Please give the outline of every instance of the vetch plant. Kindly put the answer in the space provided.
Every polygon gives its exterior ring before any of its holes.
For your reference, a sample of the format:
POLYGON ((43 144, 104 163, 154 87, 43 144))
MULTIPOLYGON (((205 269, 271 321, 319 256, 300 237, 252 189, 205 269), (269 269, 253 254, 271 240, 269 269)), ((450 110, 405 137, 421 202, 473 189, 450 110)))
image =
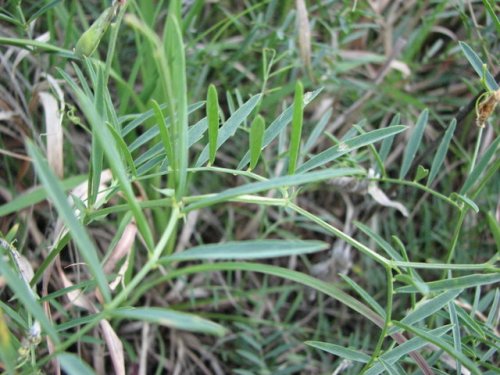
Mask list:
MULTIPOLYGON (((33 373, 52 367, 70 373, 101 373, 112 365, 114 373, 125 374, 136 364, 148 372, 148 352, 153 337, 158 349, 156 373, 171 369, 188 343, 200 351, 200 357, 218 364, 208 347, 230 346, 220 352, 238 366, 236 373, 320 372, 308 367, 308 356, 333 355, 342 359, 338 368, 358 374, 444 373, 448 372, 480 374, 494 371, 500 292, 492 286, 499 282, 498 253, 479 263, 457 261, 457 251, 467 218, 485 210, 478 198, 497 173, 498 136, 480 153, 483 127, 493 118, 499 86, 470 46, 462 42, 460 46, 488 92, 477 103, 478 126, 477 141, 464 178, 444 187, 437 182, 451 173, 443 167, 456 140, 457 122, 452 119, 442 135, 428 170, 417 159, 426 152, 425 134, 434 110, 423 106, 410 130, 396 114, 386 127, 374 128, 362 120, 338 138, 324 134, 333 111, 326 111, 308 135, 304 113, 318 101, 322 89, 293 76, 287 84, 293 99, 288 105, 284 94, 273 113, 267 81, 273 77, 273 65, 285 58, 268 49, 263 52, 263 80, 261 93, 222 95, 223 89, 213 82, 205 86, 204 101, 189 104, 189 43, 185 39, 194 19, 201 16, 202 1, 185 8, 178 0, 169 2, 161 37, 156 31, 163 9, 144 1, 114 2, 80 37, 74 53, 45 44, 28 43, 73 59, 72 64, 56 69, 73 96, 90 142, 88 173, 59 181, 36 141, 25 140, 27 151, 40 186, 0 206, 2 217, 49 199, 59 220, 47 237, 48 249, 31 274, 22 269, 15 228, 0 239, 2 293, 11 297, 0 302, 0 362, 7 373, 33 373), (407 238, 380 229, 362 214, 350 221, 351 231, 335 222, 334 209, 304 198, 311 194, 327 195, 321 189, 336 189, 348 197, 356 184, 370 210, 379 205, 394 218, 394 206, 412 221, 420 207, 411 199, 392 201, 391 190, 402 186, 444 207, 450 218, 441 227, 450 231, 439 239, 445 253, 418 254, 407 238), (127 91, 119 99, 139 103, 137 113, 126 112, 114 95, 128 85, 114 61, 121 36, 118 30, 131 32, 150 76, 143 94, 127 91), (357 264, 350 275, 343 274, 335 281, 313 276, 311 264, 331 250, 331 239, 338 239, 356 251, 357 264), (349 334, 334 343, 332 332, 345 313, 369 333, 364 341, 349 334), (101 368, 74 354, 89 347, 109 354, 101 368), (300 309, 305 304, 308 310, 322 304, 315 329, 296 329, 311 317, 300 309), (373 294, 363 274, 380 276, 385 288, 373 294), (196 219, 202 216, 224 235, 196 230, 196 219), (234 231, 234 216, 256 227, 251 233, 234 231), (111 28, 105 62, 98 58, 107 27, 111 28), (91 233, 112 223, 113 232, 106 241, 91 233), (388 160, 397 147, 398 172, 388 170, 388 160), (276 304, 270 307, 265 297, 277 293, 276 304), (151 327, 165 327, 157 337, 150 332, 151 327), (302 358, 287 353, 307 352, 302 358), (86 193, 75 194, 77 184, 86 193), (218 219, 228 214, 223 226, 218 219), (408 141, 400 141, 409 132, 408 141)), ((305 2, 297 2, 299 26, 310 31, 308 22, 317 9, 307 11, 305 2)), ((309 76, 315 68, 309 40, 301 39, 301 58, 306 61, 309 76)), ((487 229, 498 245, 500 231, 490 208, 486 208, 487 229)), ((278 2, 261 2, 242 12, 260 20, 259 6, 271 12, 278 2)), ((221 21, 212 48, 226 27, 239 25, 236 17, 221 21)), ((413 58, 423 40, 417 39, 406 53, 413 58)), ((134 64, 131 74, 139 74, 140 64, 134 64)))

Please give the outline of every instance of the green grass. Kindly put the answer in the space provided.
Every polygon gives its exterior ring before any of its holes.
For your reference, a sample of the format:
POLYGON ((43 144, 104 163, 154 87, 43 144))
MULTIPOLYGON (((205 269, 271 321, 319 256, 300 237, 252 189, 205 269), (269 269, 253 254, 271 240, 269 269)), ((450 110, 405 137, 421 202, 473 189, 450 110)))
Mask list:
POLYGON ((226 374, 439 374, 450 373, 495 374, 498 361, 499 258, 500 230, 498 223, 498 113, 488 113, 484 128, 476 126, 476 111, 486 111, 481 102, 498 102, 499 6, 489 0, 464 5, 440 0, 377 8, 379 3, 330 1, 302 2, 271 0, 236 2, 178 1, 10 1, 0 12, 0 374, 54 373, 60 368, 69 374, 127 373, 140 369, 141 373, 226 374), (57 148, 44 122, 62 116, 64 176, 56 175, 46 152, 57 148), (59 102, 56 110, 37 98, 41 91, 59 102))

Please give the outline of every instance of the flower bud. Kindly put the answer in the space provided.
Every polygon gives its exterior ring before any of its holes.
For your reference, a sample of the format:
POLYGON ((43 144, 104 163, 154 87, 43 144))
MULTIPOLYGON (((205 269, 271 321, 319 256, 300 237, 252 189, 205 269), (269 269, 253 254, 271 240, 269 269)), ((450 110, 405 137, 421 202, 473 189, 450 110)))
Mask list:
POLYGON ((107 29, 111 23, 114 16, 115 11, 115 7, 111 6, 104 11, 94 22, 87 31, 84 32, 79 39, 75 47, 75 54, 79 57, 87 57, 91 55, 97 48, 101 40, 107 29))

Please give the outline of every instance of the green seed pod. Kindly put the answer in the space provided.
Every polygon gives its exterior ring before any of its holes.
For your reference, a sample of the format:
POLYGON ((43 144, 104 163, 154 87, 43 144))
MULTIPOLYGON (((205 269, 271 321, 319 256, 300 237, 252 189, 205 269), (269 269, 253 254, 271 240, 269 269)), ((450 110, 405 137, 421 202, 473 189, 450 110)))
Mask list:
POLYGON ((87 57, 91 55, 97 48, 101 40, 107 29, 111 23, 116 9, 113 5, 104 11, 94 22, 87 31, 85 31, 79 39, 75 47, 75 54, 80 57, 87 57))

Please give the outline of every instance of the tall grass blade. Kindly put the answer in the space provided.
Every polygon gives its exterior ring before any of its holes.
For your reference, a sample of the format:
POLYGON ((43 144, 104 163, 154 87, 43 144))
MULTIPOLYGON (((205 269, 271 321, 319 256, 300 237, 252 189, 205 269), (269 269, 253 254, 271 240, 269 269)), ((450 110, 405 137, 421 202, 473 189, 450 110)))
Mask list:
POLYGON ((352 349, 329 343, 317 341, 305 341, 304 344, 324 351, 334 355, 348 360, 362 363, 366 363, 370 360, 370 356, 367 355, 360 351, 352 349))
POLYGON ((289 149, 289 157, 288 174, 292 175, 295 173, 297 162, 299 155, 301 137, 302 133, 303 117, 303 86, 301 82, 297 81, 295 88, 295 93, 293 107, 293 113, 290 144, 289 149))
POLYGON ((188 266, 173 272, 168 278, 176 277, 193 273, 196 274, 203 272, 225 271, 234 270, 249 271, 277 276, 312 288, 333 298, 344 304, 360 314, 381 328, 383 324, 383 319, 368 307, 333 284, 315 278, 306 274, 288 269, 270 265, 258 263, 242 262, 218 262, 216 263, 207 263, 194 266, 188 266))
MULTIPOLYGON (((130 122, 123 128, 122 133, 124 137, 139 126, 144 123, 151 118, 155 116, 155 113, 153 109, 151 109, 139 114, 130 115, 121 117, 119 120, 120 124, 126 122, 130 120, 130 122)), ((196 111, 204 106, 204 102, 198 102, 194 104, 191 104, 188 108, 188 115, 196 111)), ((160 110, 165 110, 168 106, 165 104, 159 104, 160 110)))
MULTIPOLYGON (((103 167, 104 156, 103 149, 100 143, 97 141, 96 130, 92 128, 92 134, 91 153, 90 164, 89 183, 88 187, 89 191, 87 205, 89 208, 94 206, 97 196, 100 184, 100 180, 103 167)), ((93 100, 95 109, 104 120, 106 120, 104 112, 104 90, 103 83, 104 79, 102 70, 98 65, 98 70, 96 74, 94 71, 93 66, 89 59, 85 58, 86 65, 90 76, 95 75, 97 76, 93 80, 95 87, 93 100)))
POLYGON ((500 248, 500 225, 492 212, 490 211, 491 212, 487 212, 486 217, 488 226, 493 237, 495 245, 499 248, 500 248))
POLYGON ((359 222, 353 223, 364 233, 371 239, 375 241, 384 251, 388 256, 394 260, 400 261, 404 260, 402 256, 386 241, 379 235, 365 225, 359 222))
POLYGON ((486 0, 482 0, 484 6, 492 20, 492 21, 495 26, 498 35, 500 38, 500 21, 498 18, 494 8, 495 1, 486 0))
MULTIPOLYGON (((380 147, 379 156, 382 163, 384 163, 386 160, 392 147, 392 145, 394 141, 395 136, 396 135, 385 138, 382 142, 382 143, 380 147)), ((390 126, 392 126, 400 124, 400 115, 398 112, 392 119, 389 125, 390 126)), ((380 170, 383 166, 381 168, 377 167, 377 171, 379 172, 383 172, 385 176, 385 168, 382 169, 384 170, 380 170)))
POLYGON ((148 322, 171 328, 214 335, 218 336, 222 336, 226 333, 226 329, 222 326, 209 320, 201 318, 195 315, 168 309, 155 307, 143 307, 139 308, 121 308, 111 311, 110 314, 115 318, 137 320, 143 322, 148 322))
MULTIPOLYGON (((28 191, 16 197, 10 201, 0 206, 0 217, 19 211, 36 204, 42 201, 47 198, 47 193, 43 186, 35 186, 28 191)), ((76 175, 78 176, 73 176, 61 181, 60 182, 63 191, 71 190, 72 189, 86 180, 88 176, 80 175, 76 175)))
POLYGON ((464 184, 460 191, 460 194, 464 195, 468 193, 470 189, 471 189, 478 180, 481 175, 487 167, 489 162, 492 158, 497 152, 500 141, 500 137, 497 137, 488 148, 484 153, 480 160, 471 172, 464 183, 464 184))
MULTIPOLYGON (((170 5, 169 12, 164 32, 164 39, 165 51, 169 68, 171 83, 171 89, 166 93, 173 95, 169 102, 175 104, 175 115, 171 116, 173 148, 177 159, 175 166, 177 177, 176 198, 179 199, 184 195, 187 187, 187 170, 189 162, 188 139, 187 89, 186 78, 185 55, 184 47, 180 25, 180 5, 173 0, 170 5)), ((165 77, 162 79, 167 79, 170 77, 165 77)))
POLYGON ((261 154, 264 134, 265 128, 265 123, 264 118, 259 114, 254 120, 251 125, 249 140, 250 156, 250 164, 249 169, 252 170, 255 168, 259 160, 261 154))
POLYGON ((410 137, 403 156, 403 159, 399 176, 400 179, 404 179, 408 172, 420 145, 424 133, 425 127, 428 121, 428 116, 429 112, 426 108, 420 115, 417 121, 414 129, 410 137))
POLYGON ((134 193, 127 175, 126 169, 121 159, 117 148, 113 138, 107 126, 102 126, 103 122, 102 119, 94 109, 91 101, 67 74, 63 71, 59 70, 60 74, 64 77, 73 90, 78 100, 80 107, 87 118, 93 129, 95 129, 97 138, 103 147, 104 152, 107 158, 114 177, 118 179, 120 188, 127 199, 127 201, 134 216, 140 232, 144 239, 148 249, 153 249, 154 245, 153 237, 145 216, 140 207, 134 193))
POLYGON ((97 285, 107 303, 111 300, 111 296, 107 281, 99 260, 97 250, 83 226, 75 216, 73 211, 69 204, 62 188, 57 179, 50 169, 35 145, 29 141, 27 141, 28 152, 32 158, 38 176, 45 187, 47 192, 63 221, 72 235, 72 237, 77 246, 91 273, 95 278, 97 285))
MULTIPOLYGON (((449 302, 448 307, 450 317, 450 321, 453 326, 452 330, 453 336, 454 349, 458 352, 462 353, 462 346, 460 328, 461 328, 459 322, 454 302, 449 302)), ((457 359, 456 364, 456 371, 457 375, 461 375, 461 364, 457 359)))
POLYGON ((332 115, 333 111, 330 107, 323 115, 318 122, 314 127, 312 131, 303 148, 303 153, 307 153, 315 146, 318 139, 320 137, 328 123, 332 115))
POLYGON ((456 351, 448 342, 443 339, 421 329, 398 321, 394 321, 393 324, 399 327, 404 329, 409 332, 414 334, 437 346, 444 351, 462 363, 466 367, 470 370, 472 374, 481 375, 481 372, 474 362, 462 353, 456 351))
POLYGON ((95 374, 91 367, 86 363, 78 356, 74 354, 70 353, 62 353, 57 355, 57 358, 60 362, 62 368, 67 374, 90 375, 95 375, 95 374))
POLYGON ((455 299, 462 291, 461 289, 454 289, 445 292, 425 302, 412 311, 403 318, 400 322, 407 324, 412 325, 439 311, 451 301, 455 299))
POLYGON ((364 146, 369 145, 406 130, 406 126, 394 126, 376 130, 357 136, 353 137, 334 146, 314 156, 297 169, 297 173, 302 173, 324 165, 352 151, 364 146))
MULTIPOLYGON (((18 355, 14 347, 14 342, 13 337, 14 337, 8 327, 7 321, 3 312, 0 307, 0 360, 3 365, 6 374, 15 374, 16 363, 18 355)), ((0 250, 0 254, 2 253, 0 250)))
POLYGON ((495 293, 492 305, 491 305, 489 313, 486 321, 486 325, 492 328, 497 326, 499 317, 498 315, 500 303, 500 289, 496 288, 495 293))
MULTIPOLYGON (((170 139, 169 143, 171 143, 171 125, 170 118, 164 118, 163 112, 164 106, 158 104, 158 108, 156 110, 152 110, 157 121, 162 121, 157 124, 148 129, 143 133, 138 136, 131 142, 128 149, 132 152, 138 149, 142 146, 146 146, 149 141, 154 140, 155 137, 159 135, 163 143, 166 142, 161 138, 160 127, 157 125, 160 123, 164 123, 163 130, 167 130, 168 139, 170 139), (156 112, 157 110, 161 110, 161 114, 156 112)), ((129 132, 130 125, 127 125, 126 129, 121 133, 124 138, 129 132)), ((188 108, 188 114, 193 113, 188 108)), ((153 98, 150 103, 156 102, 153 98)), ((163 148, 167 149, 168 145, 163 148)), ((169 146, 173 149, 173 145, 169 146)), ((173 159, 169 159, 170 161, 175 160, 173 159)), ((189 136, 189 130, 188 132, 188 138, 189 136)))
POLYGON ((429 176, 427 182, 428 188, 432 183, 440 170, 445 158, 447 152, 456 127, 456 119, 453 119, 445 133, 445 134, 439 146, 435 156, 433 160, 429 176))
MULTIPOLYGON (((428 343, 423 339, 419 337, 414 337, 409 340, 383 353, 380 357, 382 359, 388 363, 395 363, 405 356, 412 352, 417 351, 426 345, 428 343)), ((364 375, 377 375, 384 372, 384 368, 381 363, 375 363, 373 367, 369 368, 364 375)), ((443 326, 429 331, 429 334, 438 337, 442 336, 448 332, 451 328, 449 324, 448 326, 443 326)))
POLYGON ((46 316, 38 301, 36 300, 33 292, 23 278, 19 269, 13 270, 8 261, 3 261, 12 257, 8 254, 10 249, 4 246, 3 239, 0 243, 0 255, 3 259, 0 263, 0 273, 11 289, 14 293, 16 297, 24 306, 27 312, 29 312, 40 324, 45 331, 55 343, 59 343, 60 341, 57 333, 52 324, 46 316))
MULTIPOLYGON (((459 44, 465 56, 473 68, 480 78, 483 78, 483 67, 484 63, 474 51, 467 43, 460 41, 459 44)), ((485 82, 491 92, 497 90, 500 88, 494 78, 488 70, 486 70, 485 82)))
MULTIPOLYGON (((142 154, 134 161, 136 166, 142 165, 138 169, 138 175, 142 175, 159 164, 164 163, 165 152, 161 152, 164 150, 164 146, 160 143, 158 143, 142 154)), ((207 122, 206 117, 194 125, 189 128, 188 135, 188 146, 190 147, 202 138, 207 129, 207 122)), ((167 155, 168 163, 170 165, 170 160, 167 155)))
POLYGON ((53 0, 49 2, 48 2, 35 11, 26 22, 27 25, 31 24, 31 23, 44 14, 49 10, 53 8, 63 1, 64 0, 53 0))
POLYGON ((299 185, 313 182, 317 182, 337 177, 348 176, 361 175, 365 173, 364 169, 354 168, 341 168, 337 169, 332 169, 298 175, 279 177, 269 180, 261 182, 252 183, 237 187, 228 189, 220 193, 202 199, 189 205, 184 209, 187 211, 197 209, 218 203, 232 199, 242 195, 258 193, 259 192, 273 189, 299 185))
POLYGON ((252 241, 242 241, 202 245, 194 247, 167 257, 162 258, 162 261, 186 261, 199 260, 250 259, 264 259, 278 257, 313 253, 325 250, 330 247, 327 243, 319 241, 287 240, 256 240, 252 241))
POLYGON ((217 148, 217 142, 219 127, 219 107, 217 91, 214 85, 211 84, 208 89, 206 106, 206 115, 208 123, 209 154, 209 164, 212 165, 215 160, 217 148))
POLYGON ((379 359, 379 360, 381 364, 384 368, 388 375, 405 375, 405 373, 403 373, 393 364, 391 364, 387 362, 382 359, 379 359))
POLYGON ((379 303, 366 291, 358 284, 353 280, 344 274, 340 274, 340 277, 354 289, 372 309, 380 315, 385 320, 386 312, 379 303))
POLYGON ((133 177, 137 177, 137 172, 134 161, 130 152, 124 140, 117 131, 110 123, 106 122, 106 124, 118 148, 120 153, 124 158, 126 163, 129 167, 133 177))
MULTIPOLYGON (((171 165, 175 159, 174 152, 174 147, 172 144, 172 138, 168 128, 162 111, 158 103, 153 99, 151 102, 156 119, 157 123, 157 128, 159 132, 162 146, 168 161, 171 165)), ((172 174, 172 176, 169 180, 169 184, 173 189, 176 185, 175 178, 175 174, 172 174)))
MULTIPOLYGON (((430 293, 431 292, 440 292, 455 289, 464 289, 493 284, 500 282, 500 274, 496 273, 491 273, 487 274, 474 274, 460 277, 434 281, 425 283, 430 293)), ((418 292, 417 287, 410 285, 396 288, 396 293, 414 293, 418 292)))

